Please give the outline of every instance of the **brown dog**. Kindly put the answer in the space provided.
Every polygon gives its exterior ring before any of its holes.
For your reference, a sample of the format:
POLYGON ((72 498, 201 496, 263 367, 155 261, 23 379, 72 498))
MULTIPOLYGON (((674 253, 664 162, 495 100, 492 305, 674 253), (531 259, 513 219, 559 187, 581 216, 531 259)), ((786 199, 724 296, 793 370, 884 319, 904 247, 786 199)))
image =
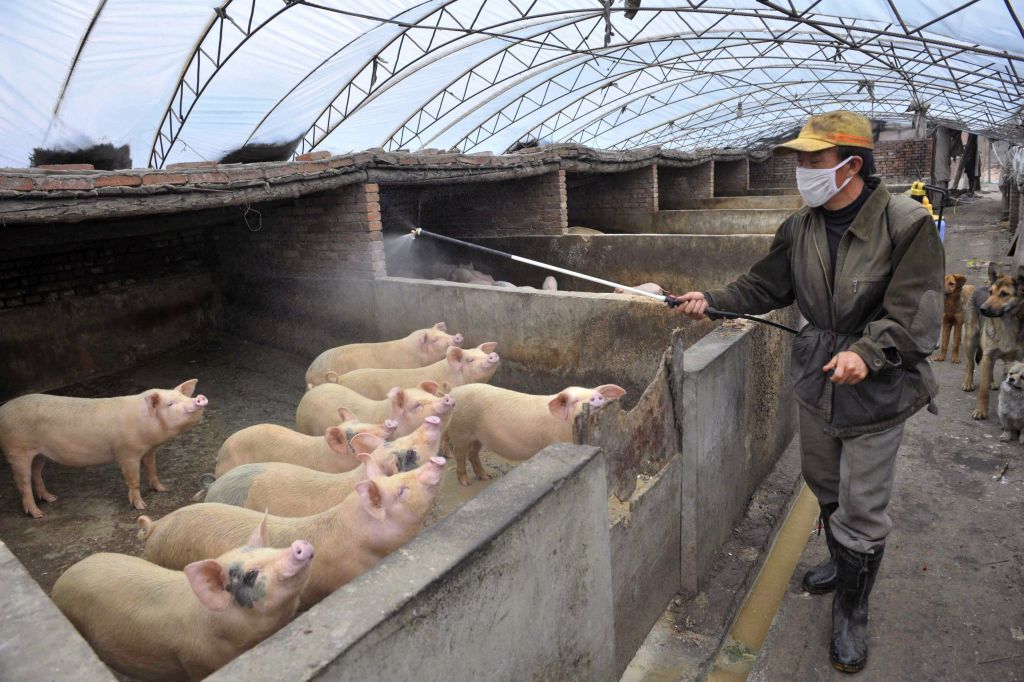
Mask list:
POLYGON ((946 274, 945 279, 944 309, 942 321, 942 331, 940 351, 933 359, 938 362, 945 361, 951 332, 953 343, 951 362, 957 365, 960 361, 960 350, 965 308, 969 307, 970 298, 974 291, 975 287, 971 285, 966 285, 966 276, 962 274, 946 274))
POLYGON ((1019 266, 1016 277, 1000 274, 995 264, 990 262, 988 271, 990 284, 985 301, 979 301, 985 290, 979 287, 969 304, 964 306, 965 358, 964 378, 962 391, 974 391, 974 368, 976 350, 981 349, 981 375, 979 384, 982 388, 979 392, 976 408, 972 415, 974 419, 987 419, 989 403, 989 390, 994 387, 993 375, 995 362, 1001 359, 1008 363, 1024 359, 1024 266, 1019 266))

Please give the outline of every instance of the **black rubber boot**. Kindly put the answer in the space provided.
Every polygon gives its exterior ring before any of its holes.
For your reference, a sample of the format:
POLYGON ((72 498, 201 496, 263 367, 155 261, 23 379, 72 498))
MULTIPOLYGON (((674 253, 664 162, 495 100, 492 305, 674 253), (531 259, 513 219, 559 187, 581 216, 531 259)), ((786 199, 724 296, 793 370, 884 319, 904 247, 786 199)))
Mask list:
POLYGON ((865 667, 868 655, 867 639, 868 601, 883 555, 884 547, 880 546, 871 554, 857 552, 837 544, 836 558, 838 570, 837 584, 832 606, 832 635, 830 649, 831 663, 837 670, 848 673, 858 672, 865 667))
POLYGON ((837 569, 835 556, 837 543, 832 532, 829 520, 838 507, 838 503, 832 503, 821 506, 820 521, 821 526, 824 530, 829 554, 829 558, 806 572, 802 581, 802 586, 804 590, 812 594, 824 594, 835 590, 837 575, 837 569))

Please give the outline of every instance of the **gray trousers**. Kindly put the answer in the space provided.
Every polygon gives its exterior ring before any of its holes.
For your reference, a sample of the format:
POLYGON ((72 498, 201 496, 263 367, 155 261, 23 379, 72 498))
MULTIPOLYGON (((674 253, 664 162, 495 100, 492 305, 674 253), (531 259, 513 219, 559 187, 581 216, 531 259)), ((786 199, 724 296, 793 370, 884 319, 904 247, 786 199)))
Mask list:
POLYGON ((903 436, 904 424, 876 433, 838 439, 825 432, 826 422, 800 406, 799 421, 802 471, 805 480, 821 505, 838 502, 838 508, 831 517, 830 525, 837 541, 848 548, 863 553, 870 553, 885 540, 893 525, 887 511, 893 483, 895 458, 903 436))

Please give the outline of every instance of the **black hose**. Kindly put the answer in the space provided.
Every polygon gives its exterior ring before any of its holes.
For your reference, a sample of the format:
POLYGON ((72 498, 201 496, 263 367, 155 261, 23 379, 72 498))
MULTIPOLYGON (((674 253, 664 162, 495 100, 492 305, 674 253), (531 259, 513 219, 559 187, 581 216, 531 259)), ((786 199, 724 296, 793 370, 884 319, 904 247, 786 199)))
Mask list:
MULTIPOLYGON (((799 331, 790 327, 765 319, 745 314, 724 311, 708 306, 703 313, 711 320, 722 319, 743 319, 770 326, 786 331, 793 334, 798 334, 799 331)), ((666 295, 666 302, 670 308, 678 307, 682 303, 678 298, 666 295)))

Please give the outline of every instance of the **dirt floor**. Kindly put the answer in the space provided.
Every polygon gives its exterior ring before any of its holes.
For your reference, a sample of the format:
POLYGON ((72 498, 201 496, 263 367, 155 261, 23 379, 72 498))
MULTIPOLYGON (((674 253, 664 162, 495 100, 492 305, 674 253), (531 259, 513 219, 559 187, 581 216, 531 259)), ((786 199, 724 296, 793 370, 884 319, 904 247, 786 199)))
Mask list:
MULTIPOLYGON (((119 374, 59 389, 56 394, 88 397, 136 394, 153 387, 172 388, 186 379, 199 378, 197 390, 211 400, 199 424, 162 447, 157 454, 158 473, 170 491, 163 493, 150 492, 143 483, 143 497, 147 505, 145 512, 134 511, 128 503, 127 490, 117 464, 75 469, 49 462, 43 471, 47 487, 60 498, 52 504, 40 503, 45 517, 36 521, 22 513, 21 503, 8 466, 0 466, 0 536, 47 593, 64 569, 91 554, 102 551, 141 555, 142 543, 136 539, 137 519, 143 513, 157 519, 190 502, 200 475, 212 471, 220 444, 235 431, 256 423, 276 423, 294 428, 294 412, 303 392, 303 378, 308 359, 227 336, 202 345, 178 351, 151 363, 119 374)), ((470 486, 459 486, 452 461, 449 465, 436 504, 425 525, 435 523, 509 470, 512 465, 485 450, 481 457, 494 477, 488 482, 476 481, 470 472, 470 486)))
MULTIPOLYGON (((962 366, 946 362, 933 364, 941 386, 939 417, 922 412, 909 421, 900 453, 890 512, 895 524, 870 604, 870 661, 858 680, 1024 680, 1024 445, 999 442, 999 422, 994 408, 998 394, 993 393, 990 419, 976 422, 971 416, 977 394, 961 392, 962 366)), ((824 539, 810 539, 750 680, 831 680, 850 679, 830 668, 828 653, 831 597, 806 595, 798 584, 803 573, 826 556, 824 539)), ((946 237, 947 271, 965 273, 972 284, 985 284, 985 263, 991 259, 1004 263, 1009 234, 997 224, 1000 206, 996 192, 949 215, 950 230, 946 237)))

